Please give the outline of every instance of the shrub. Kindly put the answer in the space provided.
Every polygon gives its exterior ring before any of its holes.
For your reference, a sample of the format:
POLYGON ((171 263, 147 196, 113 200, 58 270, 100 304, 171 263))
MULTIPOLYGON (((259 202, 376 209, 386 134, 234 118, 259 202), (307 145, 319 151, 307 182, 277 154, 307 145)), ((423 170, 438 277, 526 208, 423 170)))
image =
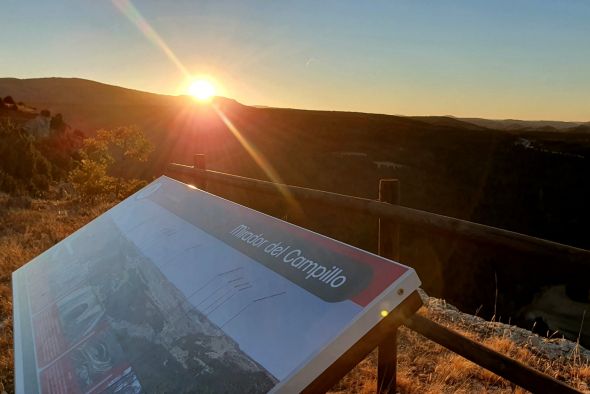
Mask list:
POLYGON ((78 166, 72 170, 69 177, 81 198, 87 200, 93 200, 98 198, 113 197, 118 199, 138 189, 145 184, 136 179, 125 177, 122 171, 133 162, 146 161, 153 148, 152 144, 146 139, 142 131, 133 125, 126 127, 121 127, 111 130, 100 130, 95 137, 85 139, 79 152, 81 159, 78 166))
POLYGON ((55 133, 60 134, 64 133, 66 130, 67 126, 63 119, 62 114, 58 113, 51 118, 50 125, 50 129, 54 131, 55 133))
POLYGON ((83 144, 84 136, 81 132, 75 132, 71 133, 66 131, 57 131, 53 130, 49 137, 42 139, 36 141, 36 146, 52 164, 52 177, 56 180, 61 180, 66 179, 68 174, 81 159, 79 151, 83 144))
POLYGON ((82 159, 78 166, 70 172, 69 179, 74 185, 76 191, 84 200, 94 200, 98 198, 106 196, 112 192, 114 188, 114 179, 107 174, 108 165, 104 162, 96 161, 87 157, 82 159))
POLYGON ((0 124, 0 190, 6 191, 12 193, 19 193, 28 192, 36 194, 47 190, 52 179, 52 166, 44 155, 37 148, 33 140, 26 132, 19 128, 15 124, 8 122, 4 122, 0 124))

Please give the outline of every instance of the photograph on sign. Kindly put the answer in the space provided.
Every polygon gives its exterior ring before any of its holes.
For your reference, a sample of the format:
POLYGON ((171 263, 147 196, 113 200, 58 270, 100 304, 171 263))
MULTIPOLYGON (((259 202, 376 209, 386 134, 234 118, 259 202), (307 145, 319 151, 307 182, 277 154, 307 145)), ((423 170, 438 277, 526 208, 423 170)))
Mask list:
POLYGON ((410 268, 282 221, 162 176, 13 273, 16 390, 21 393, 50 392, 95 393, 189 392, 193 391, 238 392, 300 391, 373 327, 420 285, 416 272, 410 268))

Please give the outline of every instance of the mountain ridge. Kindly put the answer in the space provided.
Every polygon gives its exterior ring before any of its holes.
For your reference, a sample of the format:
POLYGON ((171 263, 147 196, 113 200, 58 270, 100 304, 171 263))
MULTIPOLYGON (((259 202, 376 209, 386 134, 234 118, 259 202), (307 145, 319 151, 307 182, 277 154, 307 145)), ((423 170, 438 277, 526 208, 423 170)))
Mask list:
MULTIPOLYGON (((11 95, 18 101, 23 101, 40 108, 46 108, 52 111, 64 114, 71 122, 74 127, 85 128, 113 127, 112 123, 99 126, 96 122, 87 122, 96 116, 84 109, 84 103, 92 102, 97 106, 141 106, 183 106, 187 104, 196 105, 190 97, 183 95, 177 96, 159 93, 154 93, 76 77, 21 78, 0 78, 0 94, 4 96, 11 95), (80 109, 83 113, 79 117, 80 109)), ((219 97, 218 100, 227 101, 232 101, 236 104, 251 108, 317 112, 326 113, 348 113, 411 119, 437 126, 463 127, 478 130, 484 128, 509 131, 508 130, 534 129, 548 126, 560 131, 579 126, 590 126, 590 122, 577 122, 536 120, 488 119, 473 117, 457 117, 450 115, 440 116, 432 115, 408 116, 352 111, 312 110, 292 108, 284 108, 256 105, 245 105, 231 98, 219 97)))

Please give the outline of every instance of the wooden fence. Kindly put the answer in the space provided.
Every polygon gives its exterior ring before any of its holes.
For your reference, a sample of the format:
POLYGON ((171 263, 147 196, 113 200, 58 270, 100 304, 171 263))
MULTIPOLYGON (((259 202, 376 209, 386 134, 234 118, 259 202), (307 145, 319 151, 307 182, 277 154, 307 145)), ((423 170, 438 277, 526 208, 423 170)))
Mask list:
MULTIPOLYGON (((583 269, 590 266, 590 251, 510 231, 406 207, 399 205, 399 186, 397 180, 389 179, 381 180, 379 186, 379 200, 375 200, 351 196, 330 192, 276 183, 208 170, 206 168, 205 155, 195 155, 193 166, 171 163, 167 168, 168 172, 187 176, 194 180, 196 186, 206 190, 207 182, 212 182, 275 195, 290 195, 296 200, 345 208, 349 210, 370 215, 379 219, 379 255, 399 261, 399 225, 404 224, 443 235, 456 237, 482 244, 487 244, 533 254, 558 257, 562 261, 566 261, 572 269, 583 269)), ((420 315, 417 314, 404 319, 403 324, 412 330, 525 389, 534 392, 567 393, 580 393, 576 389, 546 374, 540 372, 468 338, 420 315)), ((395 379, 397 340, 395 335, 379 345, 378 362, 378 387, 380 392, 395 392, 395 379)))

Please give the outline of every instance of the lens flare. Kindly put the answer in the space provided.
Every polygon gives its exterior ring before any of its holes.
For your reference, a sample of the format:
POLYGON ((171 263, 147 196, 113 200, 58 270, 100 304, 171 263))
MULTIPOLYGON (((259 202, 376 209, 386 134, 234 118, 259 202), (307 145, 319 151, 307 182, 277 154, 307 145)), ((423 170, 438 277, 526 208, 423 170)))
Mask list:
POLYGON ((116 8, 134 24, 144 35, 147 38, 156 46, 161 49, 164 53, 172 62, 184 75, 186 77, 190 77, 190 74, 186 68, 179 59, 162 38, 145 19, 133 4, 128 0, 112 0, 112 2, 116 8))
MULTIPOLYGON (((145 19, 130 0, 111 0, 114 6, 136 26, 140 32, 166 55, 185 77, 188 80, 194 81, 188 88, 188 92, 194 97, 200 100, 207 100, 213 97, 216 92, 215 85, 206 80, 194 80, 194 76, 190 73, 180 60, 163 39, 145 19)), ((252 144, 248 142, 227 116, 217 107, 213 106, 218 115, 231 132, 256 163, 264 172, 270 180, 274 183, 289 205, 293 209, 295 214, 304 214, 300 206, 288 190, 278 174, 266 159, 256 149, 252 144)))
POLYGON ((216 88, 213 83, 207 80, 203 79, 199 79, 191 83, 188 88, 188 93, 196 99, 200 101, 210 101, 216 93, 216 88))

